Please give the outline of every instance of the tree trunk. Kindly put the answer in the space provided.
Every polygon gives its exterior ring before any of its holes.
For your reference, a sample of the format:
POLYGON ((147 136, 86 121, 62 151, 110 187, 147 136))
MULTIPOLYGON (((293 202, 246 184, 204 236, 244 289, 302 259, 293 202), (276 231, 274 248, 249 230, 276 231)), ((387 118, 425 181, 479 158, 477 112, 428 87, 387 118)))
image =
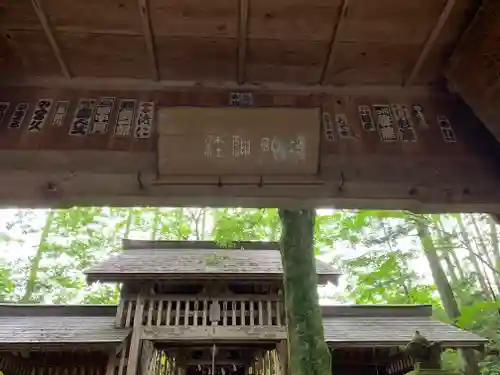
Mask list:
POLYGON ((155 241, 156 239, 159 223, 160 225, 161 215, 160 208, 155 208, 154 210, 154 214, 152 227, 151 238, 152 241, 155 241))
POLYGON ((203 208, 199 210, 201 211, 194 211, 190 213, 191 219, 194 223, 194 229, 195 239, 198 241, 202 240, 201 239, 201 234, 200 229, 202 213, 203 213, 203 208))
POLYGON ((449 274, 452 281, 452 285, 456 286, 460 282, 450 257, 450 252, 453 251, 454 247, 449 233, 446 232, 443 224, 441 219, 441 215, 432 215, 437 225, 438 229, 437 233, 442 243, 444 248, 441 252, 440 257, 446 264, 447 269, 449 274))
POLYGON ((451 249, 449 253, 449 256, 452 258, 454 266, 458 273, 460 280, 465 280, 466 278, 466 274, 463 268, 463 266, 461 262, 456 253, 455 249, 451 249))
POLYGON ((470 215, 469 215, 471 222, 475 230, 475 236, 476 234, 475 240, 477 248, 480 250, 484 258, 484 259, 488 261, 489 266, 490 270, 491 268, 495 269, 495 264, 492 257, 491 256, 486 245, 483 240, 483 235, 473 214, 472 214, 470 215))
POLYGON ((441 253, 441 257, 444 261, 446 264, 449 276, 450 276, 453 285, 456 286, 459 284, 459 279, 455 271, 455 269, 452 262, 450 257, 447 251, 446 250, 441 253))
POLYGON ((182 208, 176 208, 174 212, 174 216, 176 221, 176 225, 175 227, 177 228, 174 239, 177 240, 188 240, 188 239, 182 232, 182 227, 181 223, 187 219, 184 215, 184 209, 182 208))
POLYGON ((476 272, 479 283, 481 288, 484 293, 484 295, 490 298, 490 292, 486 281, 483 276, 481 268, 479 265, 477 256, 473 248, 466 228, 463 222, 462 218, 459 213, 457 216, 457 222, 459 226, 462 238, 467 250, 469 254, 468 258, 471 262, 476 272))
POLYGON ((33 293, 34 293, 38 276, 38 272, 43 255, 45 242, 50 232, 54 215, 54 210, 50 210, 47 217, 44 227, 42 231, 38 247, 36 252, 33 258, 31 259, 28 277, 24 294, 20 301, 23 303, 27 303, 32 301, 33 293))
POLYGON ((125 228, 123 237, 124 239, 128 239, 130 232, 132 224, 133 217, 134 215, 133 208, 129 208, 127 212, 127 217, 125 225, 125 228))
POLYGON ((330 354, 324 339, 324 333, 322 323, 322 316, 318 301, 316 264, 314 254, 313 241, 315 214, 315 210, 279 210, 282 227, 281 242, 281 251, 284 273, 284 282, 285 302, 287 314, 289 365, 291 375, 331 375, 330 354))
POLYGON ((500 270, 500 250, 499 243, 498 234, 495 220, 490 216, 492 215, 488 215, 488 221, 490 228, 491 242, 494 256, 495 264, 495 268, 496 270, 500 270))
POLYGON ((207 213, 206 209, 203 209, 201 221, 201 240, 204 241, 206 236, 206 217, 207 213))
MULTIPOLYGON (((446 313, 451 320, 457 321, 460 316, 460 311, 451 287, 444 271, 440 263, 439 258, 424 217, 417 221, 417 231, 435 283, 446 313)), ((464 363, 465 371, 468 375, 478 375, 480 374, 476 358, 472 349, 461 349, 460 353, 464 363)))
MULTIPOLYGON (((496 261, 492 257, 483 239, 483 235, 473 214, 469 215, 469 216, 475 230, 476 236, 476 241, 478 248, 481 250, 483 257, 488 261, 489 267, 487 268, 498 271, 497 268, 496 261)), ((496 272, 491 273, 498 291, 500 291, 500 275, 496 272)), ((490 289, 493 290, 489 281, 489 278, 483 266, 483 271, 486 279, 487 279, 490 289)), ((493 298, 495 299, 495 293, 493 291, 493 298)), ((494 246, 493 241, 491 246, 494 246)))

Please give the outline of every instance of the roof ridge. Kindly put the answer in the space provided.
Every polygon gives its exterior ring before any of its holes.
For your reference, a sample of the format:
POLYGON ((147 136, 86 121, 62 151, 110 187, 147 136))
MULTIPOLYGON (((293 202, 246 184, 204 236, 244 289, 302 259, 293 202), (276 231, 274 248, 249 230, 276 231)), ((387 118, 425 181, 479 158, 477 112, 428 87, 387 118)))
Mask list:
POLYGON ((428 304, 419 304, 405 305, 397 304, 381 305, 371 304, 365 305, 352 304, 348 305, 322 305, 321 308, 323 317, 337 318, 340 317, 407 317, 432 317, 432 305, 428 304))
POLYGON ((3 303, 0 306, 0 317, 13 316, 54 316, 79 317, 83 316, 88 317, 100 317, 115 316, 116 314, 117 305, 94 304, 88 305, 83 304, 79 305, 73 304, 69 305, 57 304, 25 304, 3 303))
MULTIPOLYGON (((261 245, 261 251, 248 248, 242 251, 240 247, 232 248, 215 248, 214 242, 182 241, 146 241, 124 240, 124 247, 131 249, 114 255, 84 271, 89 283, 96 281, 121 282, 128 280, 136 282, 140 280, 160 280, 185 278, 210 279, 214 278, 260 280, 264 279, 275 280, 282 280, 283 268, 281 253, 272 249, 278 243, 255 242, 251 243, 254 248, 256 243, 261 245), (200 250, 200 245, 211 246, 211 249, 200 250), (169 250, 164 252, 160 250, 166 245, 169 250), (196 248, 190 247, 194 243, 196 248), (153 247, 146 248, 147 244, 153 247), (176 246, 181 243, 183 247, 176 246), (219 257, 219 252, 223 252, 219 257)), ((332 265, 316 258, 316 268, 320 285, 329 282, 337 283, 339 272, 334 269, 332 265)), ((238 245, 245 245, 245 242, 239 242, 238 245)))
POLYGON ((255 250, 279 250, 280 247, 279 242, 269 241, 232 241, 226 244, 220 243, 213 241, 162 240, 157 241, 149 240, 142 240, 122 239, 123 250, 161 249, 166 250, 193 249, 206 250, 225 249, 238 250, 236 249, 255 250))

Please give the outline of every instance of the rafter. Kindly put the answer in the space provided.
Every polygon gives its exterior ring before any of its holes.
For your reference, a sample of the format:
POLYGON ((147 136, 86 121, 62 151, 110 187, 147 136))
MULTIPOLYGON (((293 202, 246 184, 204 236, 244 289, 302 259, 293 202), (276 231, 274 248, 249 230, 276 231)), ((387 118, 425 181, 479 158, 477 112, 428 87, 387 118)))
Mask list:
POLYGON ((64 76, 67 78, 71 78, 72 76, 70 71, 67 65, 62 56, 62 54, 58 44, 55 38, 46 15, 41 7, 40 0, 31 0, 33 7, 46 36, 56 59, 64 76))
POLYGON ((333 66, 336 53, 336 48, 337 36, 343 21, 347 15, 348 12, 349 0, 343 0, 341 5, 337 23, 334 25, 331 37, 330 39, 328 56, 323 68, 320 79, 320 84, 323 85, 326 78, 327 73, 333 66))
POLYGON ((238 84, 244 84, 246 77, 246 72, 245 70, 246 66, 247 44, 248 28, 249 8, 249 4, 248 0, 239 0, 238 30, 238 45, 237 80, 238 84))
POLYGON ((141 17, 146 46, 150 61, 153 75, 153 79, 157 81, 160 80, 160 74, 158 64, 157 56, 155 48, 152 30, 150 17, 149 8, 147 0, 138 0, 139 9, 141 17))
POLYGON ((403 86, 407 86, 412 85, 427 57, 434 46, 436 41, 439 36, 451 13, 455 5, 456 0, 448 0, 439 17, 437 22, 428 37, 423 47, 419 56, 410 73, 407 78, 403 84, 403 86))

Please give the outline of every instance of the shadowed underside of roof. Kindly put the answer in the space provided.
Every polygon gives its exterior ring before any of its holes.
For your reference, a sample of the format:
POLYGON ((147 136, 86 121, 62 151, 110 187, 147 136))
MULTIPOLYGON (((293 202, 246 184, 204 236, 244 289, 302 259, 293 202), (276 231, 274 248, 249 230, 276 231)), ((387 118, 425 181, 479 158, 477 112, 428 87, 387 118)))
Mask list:
MULTIPOLYGON (((246 279, 280 279, 283 272, 280 252, 276 250, 270 250, 266 249, 265 243, 259 243, 256 250, 251 242, 244 243, 247 247, 237 245, 236 249, 222 249, 212 242, 194 242, 192 247, 187 247, 191 241, 173 248, 169 241, 128 241, 124 243, 126 249, 131 249, 113 256, 99 264, 88 269, 85 273, 89 282, 98 281, 121 281, 135 279, 171 279, 188 277, 205 278, 230 278, 236 276, 240 277, 244 274, 246 279)), ((325 283, 329 281, 336 283, 339 275, 329 264, 316 260, 316 266, 320 283, 325 283)), ((276 248, 275 243, 269 243, 270 248, 276 248)))

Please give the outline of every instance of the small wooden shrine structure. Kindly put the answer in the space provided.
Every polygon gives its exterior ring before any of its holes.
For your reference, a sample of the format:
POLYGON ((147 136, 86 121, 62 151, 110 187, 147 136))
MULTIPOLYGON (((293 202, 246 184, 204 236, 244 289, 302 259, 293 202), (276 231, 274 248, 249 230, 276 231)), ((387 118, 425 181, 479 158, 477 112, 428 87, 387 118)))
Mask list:
MULTIPOLYGON (((212 242, 175 242, 125 241, 125 250, 86 271, 89 282, 118 282, 122 285, 119 306, 84 306, 0 305, 0 370, 6 375, 221 375, 283 375, 287 373, 287 337, 285 311, 283 302, 281 257, 276 244, 252 243, 237 243, 234 249, 220 249, 212 242)), ((439 341, 444 348, 480 348, 487 340, 433 319, 431 306, 340 306, 323 306, 325 339, 332 351, 332 374, 381 375, 402 375, 413 367, 412 360, 400 349, 410 341, 417 329, 431 341, 439 341)), ((328 265, 318 261, 317 268, 320 283, 336 282, 339 274, 328 265)))

